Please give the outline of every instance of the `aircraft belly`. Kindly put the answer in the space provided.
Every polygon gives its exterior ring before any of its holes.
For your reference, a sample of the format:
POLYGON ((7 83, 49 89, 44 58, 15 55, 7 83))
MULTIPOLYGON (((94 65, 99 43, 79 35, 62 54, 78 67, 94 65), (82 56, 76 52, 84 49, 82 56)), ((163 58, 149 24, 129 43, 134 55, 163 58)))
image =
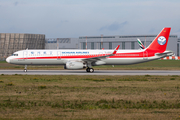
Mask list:
POLYGON ((11 61, 12 64, 25 65, 60 65, 65 63, 61 60, 53 59, 50 60, 48 59, 42 59, 44 60, 40 59, 25 59, 23 60, 15 60, 11 61))

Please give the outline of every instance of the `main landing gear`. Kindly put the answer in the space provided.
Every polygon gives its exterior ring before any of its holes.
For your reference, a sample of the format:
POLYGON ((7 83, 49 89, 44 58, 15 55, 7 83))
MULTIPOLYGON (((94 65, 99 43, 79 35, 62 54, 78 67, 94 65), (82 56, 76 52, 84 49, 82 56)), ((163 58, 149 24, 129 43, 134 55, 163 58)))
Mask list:
POLYGON ((89 68, 89 66, 86 70, 86 72, 89 72, 93 73, 94 71, 94 69, 93 68, 89 68))
POLYGON ((27 65, 25 65, 24 72, 27 72, 27 65))

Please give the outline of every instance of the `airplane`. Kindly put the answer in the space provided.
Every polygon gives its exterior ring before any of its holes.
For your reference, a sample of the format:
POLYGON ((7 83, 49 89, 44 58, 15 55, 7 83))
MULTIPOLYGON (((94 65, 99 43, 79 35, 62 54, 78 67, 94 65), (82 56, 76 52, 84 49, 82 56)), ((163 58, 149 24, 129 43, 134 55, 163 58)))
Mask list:
POLYGON ((91 66, 106 65, 125 65, 141 63, 159 59, 164 57, 173 55, 174 53, 171 51, 166 51, 166 49, 168 41, 171 28, 167 27, 162 30, 148 47, 144 49, 138 50, 118 50, 120 46, 119 44, 114 50, 88 50, 74 49, 68 50, 64 49, 48 50, 41 50, 35 49, 37 50, 31 49, 32 50, 25 49, 27 50, 21 50, 13 53, 11 57, 10 55, 6 60, 8 63, 20 65, 25 65, 24 72, 27 72, 27 65, 64 65, 64 69, 68 69, 73 70, 82 69, 86 68, 86 72, 94 72, 94 70, 91 66))
POLYGON ((143 44, 139 38, 137 38, 138 43, 140 48, 142 49, 146 49, 145 48, 143 44))

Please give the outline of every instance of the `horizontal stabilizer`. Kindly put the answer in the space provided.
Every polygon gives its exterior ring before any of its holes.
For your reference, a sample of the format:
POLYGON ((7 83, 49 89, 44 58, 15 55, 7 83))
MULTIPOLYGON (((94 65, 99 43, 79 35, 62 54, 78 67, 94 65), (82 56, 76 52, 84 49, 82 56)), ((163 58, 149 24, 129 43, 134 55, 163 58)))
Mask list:
POLYGON ((167 57, 165 56, 170 56, 174 55, 174 52, 170 51, 166 51, 163 53, 157 53, 154 55, 159 56, 165 57, 163 56, 167 57))

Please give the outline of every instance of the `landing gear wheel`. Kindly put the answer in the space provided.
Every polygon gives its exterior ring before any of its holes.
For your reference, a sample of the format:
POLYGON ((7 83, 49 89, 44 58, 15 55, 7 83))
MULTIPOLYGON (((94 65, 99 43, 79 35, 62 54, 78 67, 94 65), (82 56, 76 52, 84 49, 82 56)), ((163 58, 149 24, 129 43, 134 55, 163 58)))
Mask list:
POLYGON ((24 72, 27 72, 27 69, 24 69, 24 72))
POLYGON ((90 68, 88 68, 87 67, 86 72, 90 72, 90 68))
POLYGON ((93 73, 94 71, 94 69, 92 68, 90 68, 90 72, 93 73))
POLYGON ((93 73, 94 71, 94 69, 92 68, 88 68, 87 67, 86 72, 89 72, 93 73))

